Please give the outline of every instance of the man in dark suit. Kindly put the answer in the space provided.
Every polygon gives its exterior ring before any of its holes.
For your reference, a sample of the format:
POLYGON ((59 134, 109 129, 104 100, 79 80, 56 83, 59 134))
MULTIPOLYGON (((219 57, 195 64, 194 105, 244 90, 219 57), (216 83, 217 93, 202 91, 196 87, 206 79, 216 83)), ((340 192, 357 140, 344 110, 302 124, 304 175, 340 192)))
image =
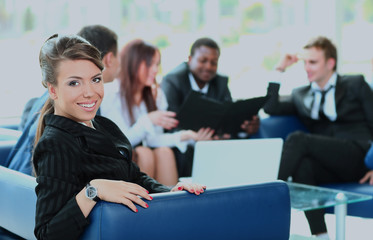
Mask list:
POLYGON ((206 38, 200 38, 192 46, 188 62, 184 62, 178 66, 163 78, 161 86, 166 95, 169 105, 169 110, 172 111, 177 112, 180 108, 190 91, 193 90, 204 93, 208 97, 222 102, 225 101, 233 101, 228 86, 228 77, 217 74, 218 60, 219 60, 220 52, 219 46, 212 39, 206 38))
MULTIPOLYGON (((21 136, 9 155, 5 165, 9 168, 15 170, 31 175, 32 173, 31 159, 34 142, 40 111, 49 96, 47 90, 43 95, 33 102, 32 106, 27 114, 27 118, 25 121, 25 126, 21 136)), ((117 56, 117 37, 116 33, 106 27, 99 25, 84 26, 78 34, 87 40, 99 50, 100 49, 102 61, 105 67, 102 75, 105 83, 113 81, 119 69, 119 60, 117 56)))
MULTIPOLYGON (((280 100, 278 91, 280 86, 278 83, 269 83, 268 94, 270 98, 264 107, 266 113, 275 115, 284 114, 296 114, 303 122, 311 133, 294 132, 285 140, 278 178, 286 181, 291 177, 294 182, 315 185, 324 183, 339 182, 359 181, 368 170, 364 163, 364 158, 370 146, 369 142, 373 139, 373 93, 362 75, 343 76, 336 73, 337 59, 337 49, 330 40, 324 37, 318 37, 310 41, 304 48, 304 65, 310 85, 297 88, 292 91, 291 98, 280 100)), ((322 210, 305 212, 313 235, 327 236, 327 231, 322 210)), ((297 55, 288 54, 282 60, 276 69, 282 73, 290 66, 299 60, 297 55)))
MULTIPOLYGON (((161 83, 161 87, 165 94, 169 105, 168 110, 175 112, 179 111, 184 101, 192 90, 203 93, 207 97, 221 102, 232 101, 231 93, 228 87, 228 77, 217 74, 218 63, 220 54, 220 49, 217 43, 213 40, 209 38, 200 38, 194 42, 191 48, 190 55, 187 62, 182 63, 164 77, 161 83)), ((175 153, 178 162, 179 176, 190 176, 191 172, 193 153, 193 149, 190 147, 184 155, 180 154, 176 148, 175 153)), ((259 127, 259 118, 255 115, 251 121, 244 121, 241 127, 248 134, 253 134, 257 132, 259 127)), ((223 135, 223 138, 228 138, 228 135, 223 135)))
MULTIPOLYGON (((191 48, 190 55, 187 62, 182 63, 164 77, 161 83, 161 87, 165 94, 166 95, 170 111, 178 112, 185 99, 192 90, 200 92, 204 94, 208 97, 221 102, 232 101, 231 93, 228 87, 228 77, 218 74, 217 73, 218 64, 220 53, 220 49, 217 43, 213 40, 209 38, 200 38, 194 42, 191 48)), ((259 118, 255 115, 251 121, 245 121, 241 128, 249 134, 253 134, 257 132, 259 125, 259 118)))

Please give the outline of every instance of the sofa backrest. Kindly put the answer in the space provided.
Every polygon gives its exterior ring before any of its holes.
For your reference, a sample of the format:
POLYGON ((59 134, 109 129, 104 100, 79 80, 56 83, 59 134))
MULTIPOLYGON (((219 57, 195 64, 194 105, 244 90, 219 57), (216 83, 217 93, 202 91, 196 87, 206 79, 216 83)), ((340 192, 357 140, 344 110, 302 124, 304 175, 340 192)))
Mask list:
POLYGON ((202 194, 198 196, 185 192, 177 192, 158 194, 153 194, 154 199, 148 203, 150 208, 146 209, 139 208, 138 214, 133 212, 123 205, 105 202, 99 202, 90 214, 90 224, 81 239, 85 240, 128 239, 176 239, 180 240, 193 239, 271 239, 282 240, 289 239, 290 223, 290 202, 289 191, 286 183, 278 181, 269 183, 246 185, 240 185, 231 187, 208 189, 202 194))
POLYGON ((306 132, 308 132, 308 131, 304 124, 300 121, 298 117, 294 115, 284 115, 282 116, 272 116, 265 118, 261 119, 260 126, 258 132, 251 137, 254 138, 281 138, 285 140, 289 133, 298 130, 306 132))
POLYGON ((6 128, 0 127, 0 141, 14 140, 18 140, 19 138, 22 134, 22 132, 17 130, 6 128))

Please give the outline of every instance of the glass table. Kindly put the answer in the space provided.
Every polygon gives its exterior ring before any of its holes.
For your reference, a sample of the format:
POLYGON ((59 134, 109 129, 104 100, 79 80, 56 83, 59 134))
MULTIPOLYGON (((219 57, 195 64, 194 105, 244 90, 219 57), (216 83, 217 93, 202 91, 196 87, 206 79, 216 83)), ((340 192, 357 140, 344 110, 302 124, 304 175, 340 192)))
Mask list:
POLYGON ((303 211, 319 209, 323 208, 334 207, 334 210, 336 218, 336 240, 345 240, 345 217, 347 213, 347 204, 357 202, 364 201, 372 199, 372 196, 368 195, 359 194, 338 190, 296 183, 291 182, 287 182, 289 189, 290 194, 291 206, 293 209, 303 211))

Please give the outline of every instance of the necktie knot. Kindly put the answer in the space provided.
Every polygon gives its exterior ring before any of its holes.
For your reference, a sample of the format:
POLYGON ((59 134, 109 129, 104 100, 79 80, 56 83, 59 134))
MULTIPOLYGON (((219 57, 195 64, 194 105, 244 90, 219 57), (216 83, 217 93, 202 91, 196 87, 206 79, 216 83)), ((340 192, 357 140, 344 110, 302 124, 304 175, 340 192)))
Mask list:
POLYGON ((315 90, 320 92, 322 97, 326 97, 324 96, 335 86, 331 85, 326 89, 324 90, 315 90))

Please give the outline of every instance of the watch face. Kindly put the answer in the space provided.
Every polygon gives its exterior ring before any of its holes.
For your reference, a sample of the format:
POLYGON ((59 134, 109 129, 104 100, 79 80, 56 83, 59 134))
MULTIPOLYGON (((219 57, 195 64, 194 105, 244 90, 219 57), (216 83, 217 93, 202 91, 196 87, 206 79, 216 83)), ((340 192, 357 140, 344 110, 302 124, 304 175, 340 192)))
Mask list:
POLYGON ((87 187, 86 191, 86 195, 89 199, 93 200, 97 195, 97 189, 95 187, 91 186, 87 187))

